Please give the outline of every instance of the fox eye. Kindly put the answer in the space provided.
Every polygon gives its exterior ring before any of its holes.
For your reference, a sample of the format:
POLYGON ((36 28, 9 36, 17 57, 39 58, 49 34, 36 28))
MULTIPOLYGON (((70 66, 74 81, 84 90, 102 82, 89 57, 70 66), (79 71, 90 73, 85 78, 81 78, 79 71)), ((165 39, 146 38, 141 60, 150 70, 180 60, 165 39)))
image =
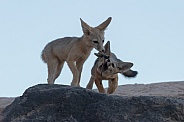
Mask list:
POLYGON ((122 70, 122 68, 118 67, 118 70, 122 70))
POLYGON ((115 67, 113 63, 112 64, 113 69, 115 67))
POLYGON ((110 59, 108 58, 110 57, 105 55, 104 58, 106 59, 110 59))
POLYGON ((98 44, 98 41, 93 41, 93 43, 98 44))

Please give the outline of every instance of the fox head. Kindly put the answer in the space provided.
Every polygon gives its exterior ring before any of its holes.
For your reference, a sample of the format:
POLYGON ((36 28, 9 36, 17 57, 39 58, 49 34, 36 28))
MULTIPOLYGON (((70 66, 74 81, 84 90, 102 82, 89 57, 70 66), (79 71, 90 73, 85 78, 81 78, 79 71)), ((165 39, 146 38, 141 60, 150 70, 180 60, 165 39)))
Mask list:
POLYGON ((104 44, 104 32, 107 27, 110 23, 112 18, 110 16, 108 19, 96 27, 91 27, 80 18, 81 22, 81 24, 83 32, 83 38, 85 38, 85 41, 87 42, 85 42, 88 46, 93 47, 97 50, 101 52, 102 51, 104 51, 103 42, 104 44))
POLYGON ((104 52, 95 53, 95 54, 98 58, 98 66, 97 71, 102 74, 102 75, 106 77, 111 76, 114 74, 120 73, 123 74, 125 72, 129 71, 130 69, 133 65, 133 63, 129 62, 124 62, 116 58, 115 54, 111 53, 110 48, 110 43, 109 41, 105 44, 104 48, 105 46, 105 52, 103 53, 104 52))

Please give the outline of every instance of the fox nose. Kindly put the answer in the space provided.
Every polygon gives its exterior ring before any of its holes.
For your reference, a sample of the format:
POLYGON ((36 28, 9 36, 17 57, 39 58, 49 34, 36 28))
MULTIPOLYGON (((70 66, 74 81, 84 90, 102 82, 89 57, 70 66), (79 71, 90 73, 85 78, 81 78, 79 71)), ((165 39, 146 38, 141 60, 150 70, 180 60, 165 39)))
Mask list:
POLYGON ((105 52, 104 46, 101 50, 101 52, 105 52))
POLYGON ((105 52, 105 51, 104 47, 102 47, 98 46, 97 49, 99 52, 105 52))
POLYGON ((98 51, 104 53, 105 51, 106 50, 102 49, 98 51))

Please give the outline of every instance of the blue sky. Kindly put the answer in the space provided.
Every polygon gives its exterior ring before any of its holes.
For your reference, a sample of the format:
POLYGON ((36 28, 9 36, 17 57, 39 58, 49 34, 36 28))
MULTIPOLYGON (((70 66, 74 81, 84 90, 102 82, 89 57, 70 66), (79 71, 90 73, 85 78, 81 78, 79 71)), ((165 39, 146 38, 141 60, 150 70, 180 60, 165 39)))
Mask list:
MULTIPOLYGON (((25 89, 33 85, 47 83, 47 67, 40 58, 41 51, 47 43, 55 39, 68 36, 82 36, 82 31, 80 23, 80 17, 91 26, 96 26, 111 16, 112 20, 105 34, 105 41, 106 43, 109 39, 111 43, 111 51, 115 53, 118 57, 124 61, 130 61, 134 63, 133 69, 138 71, 139 73, 137 77, 132 79, 127 79, 120 75, 119 76, 119 85, 128 84, 143 83, 145 84, 150 83, 176 81, 180 81, 184 80, 184 58, 183 54, 184 50, 184 1, 180 0, 156 0, 152 1, 144 0, 118 0, 114 1, 96 0, 91 1, 77 0, 79 1, 71 0, 64 1, 54 0, 53 1, 47 0, 31 0, 27 1, 19 0, 7 0, 0 2, 0 55, 1 59, 0 68, 0 97, 13 97, 22 95, 25 89)), ((96 50, 94 49, 84 65, 81 82, 82 87, 86 86, 90 78, 90 71, 96 57, 93 55, 96 50)), ((72 79, 72 74, 66 64, 65 64, 60 76, 55 83, 69 85, 72 79)), ((107 81, 102 82, 107 86, 107 81)))

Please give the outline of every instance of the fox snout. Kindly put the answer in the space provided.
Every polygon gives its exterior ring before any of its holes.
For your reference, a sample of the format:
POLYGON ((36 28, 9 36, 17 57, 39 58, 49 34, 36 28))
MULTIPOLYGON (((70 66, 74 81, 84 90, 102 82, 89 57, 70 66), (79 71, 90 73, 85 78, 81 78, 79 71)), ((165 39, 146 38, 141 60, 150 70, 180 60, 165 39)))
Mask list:
POLYGON ((99 51, 104 53, 105 52, 105 48, 103 46, 102 44, 102 46, 99 50, 99 51))
POLYGON ((100 52, 104 52, 105 51, 104 48, 99 50, 100 52))
POLYGON ((96 49, 100 52, 105 52, 105 48, 103 47, 103 43, 102 45, 98 45, 96 49))

